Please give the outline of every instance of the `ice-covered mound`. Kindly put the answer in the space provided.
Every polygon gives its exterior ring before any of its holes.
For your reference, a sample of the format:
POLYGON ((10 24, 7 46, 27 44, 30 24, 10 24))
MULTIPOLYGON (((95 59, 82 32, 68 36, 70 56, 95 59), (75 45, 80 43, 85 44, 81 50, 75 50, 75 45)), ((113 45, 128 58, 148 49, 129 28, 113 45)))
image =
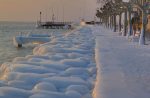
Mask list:
POLYGON ((90 92, 88 88, 86 87, 88 86, 80 85, 70 85, 67 89, 67 91, 76 91, 80 93, 81 94, 86 94, 90 92))
POLYGON ((92 92, 96 74, 96 69, 94 57, 94 50, 95 42, 90 28, 89 27, 85 27, 65 33, 54 33, 51 42, 50 42, 40 45, 33 50, 33 55, 28 55, 25 57, 18 57, 13 60, 13 62, 5 63, 0 66, 0 72, 2 81, 0 83, 0 98, 12 98, 92 98, 92 92))
POLYGON ((72 68, 68 68, 64 73, 64 75, 69 75, 79 77, 85 80, 89 78, 90 73, 88 72, 89 71, 84 68, 78 68, 70 67, 72 68))
POLYGON ((56 92, 57 90, 54 84, 46 82, 41 82, 37 84, 36 84, 33 90, 36 91, 51 91, 56 92))
POLYGON ((0 87, 0 98, 27 98, 33 94, 29 91, 21 89, 9 87, 3 86, 5 87, 0 87))

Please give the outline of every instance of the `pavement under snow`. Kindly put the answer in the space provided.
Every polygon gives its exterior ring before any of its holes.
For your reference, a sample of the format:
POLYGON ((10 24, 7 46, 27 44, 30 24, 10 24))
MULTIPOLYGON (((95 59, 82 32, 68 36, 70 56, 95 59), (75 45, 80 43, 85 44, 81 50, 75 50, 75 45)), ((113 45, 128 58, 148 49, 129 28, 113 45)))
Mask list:
POLYGON ((119 36, 119 34, 105 29, 104 27, 96 26, 97 27, 93 27, 93 32, 96 37, 96 46, 95 50, 96 56, 96 62, 98 69, 97 79, 96 84, 94 91, 94 98, 150 98, 150 46, 148 45, 143 45, 139 46, 137 42, 134 42, 130 41, 125 37, 119 36))

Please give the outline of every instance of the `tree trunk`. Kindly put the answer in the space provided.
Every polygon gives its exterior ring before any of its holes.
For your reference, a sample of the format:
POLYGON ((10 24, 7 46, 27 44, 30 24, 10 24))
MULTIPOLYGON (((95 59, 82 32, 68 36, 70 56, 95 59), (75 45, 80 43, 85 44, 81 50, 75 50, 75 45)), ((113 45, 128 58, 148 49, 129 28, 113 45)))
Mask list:
POLYGON ((139 45, 144 45, 145 43, 145 34, 147 21, 146 13, 143 11, 142 12, 142 27, 140 36, 139 41, 139 45))
POLYGON ((107 18, 107 26, 109 30, 109 15, 107 18))
POLYGON ((121 23, 121 17, 122 19, 121 14, 120 12, 119 17, 119 31, 120 33, 122 28, 121 23))
POLYGON ((127 37, 131 36, 132 34, 132 27, 131 14, 131 7, 129 7, 129 13, 128 18, 129 16, 128 20, 129 18, 128 23, 128 32, 127 37))
POLYGON ((112 16, 110 16, 110 27, 112 30, 112 16))
POLYGON ((116 15, 114 13, 113 19, 114 17, 113 21, 114 19, 114 32, 116 32, 116 15))
POLYGON ((122 35, 125 36, 126 36, 127 32, 127 11, 125 11, 124 16, 124 31, 122 35))
POLYGON ((112 26, 111 19, 111 15, 110 17, 110 30, 112 26))

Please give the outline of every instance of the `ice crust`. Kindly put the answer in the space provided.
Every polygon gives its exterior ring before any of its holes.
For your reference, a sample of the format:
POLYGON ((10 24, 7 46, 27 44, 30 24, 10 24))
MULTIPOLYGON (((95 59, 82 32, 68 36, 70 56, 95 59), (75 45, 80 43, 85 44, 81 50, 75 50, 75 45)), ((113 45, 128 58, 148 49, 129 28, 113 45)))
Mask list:
POLYGON ((94 53, 95 41, 92 34, 92 30, 88 26, 86 27, 81 27, 69 32, 63 33, 54 33, 50 42, 43 44, 38 46, 33 49, 33 55, 28 55, 25 57, 19 57, 15 58, 12 62, 7 62, 1 65, 0 68, 1 79, 0 84, 0 98, 92 98, 92 94, 94 82, 96 78, 96 66, 94 58, 94 53))

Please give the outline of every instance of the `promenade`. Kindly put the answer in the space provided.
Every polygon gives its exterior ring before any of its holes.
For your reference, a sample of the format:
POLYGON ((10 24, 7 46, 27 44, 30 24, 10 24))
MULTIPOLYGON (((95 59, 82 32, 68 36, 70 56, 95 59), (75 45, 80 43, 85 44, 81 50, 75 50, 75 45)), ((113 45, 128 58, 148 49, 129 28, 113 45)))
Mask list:
POLYGON ((98 67, 97 81, 95 87, 94 93, 94 98, 150 98, 150 54, 149 49, 150 51, 150 45, 138 45, 138 42, 134 42, 130 41, 125 37, 119 36, 118 33, 105 29, 104 27, 96 26, 97 27, 93 27, 93 34, 95 35, 96 39, 96 46, 95 50, 97 69, 98 67))

